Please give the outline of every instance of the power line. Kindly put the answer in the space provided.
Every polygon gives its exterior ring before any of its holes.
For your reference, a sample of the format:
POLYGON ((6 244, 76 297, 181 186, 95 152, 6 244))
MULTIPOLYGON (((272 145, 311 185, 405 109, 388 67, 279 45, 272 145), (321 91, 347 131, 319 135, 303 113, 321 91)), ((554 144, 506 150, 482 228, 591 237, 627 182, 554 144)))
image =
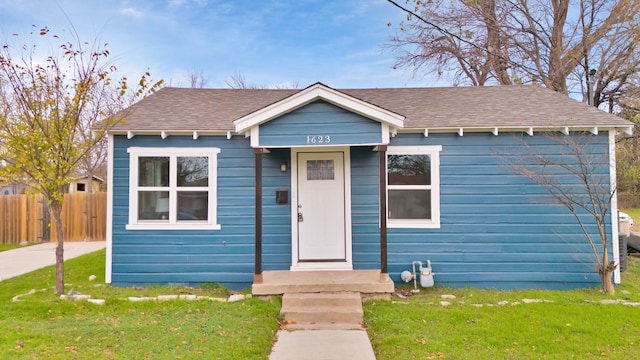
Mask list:
POLYGON ((395 6, 428 25, 434 28, 441 33, 455 38, 460 41, 467 44, 488 54, 489 55, 497 57, 517 67, 524 69, 530 73, 536 74, 539 72, 535 69, 527 66, 516 62, 509 59, 499 54, 495 54, 488 49, 478 45, 459 36, 425 19, 416 13, 400 5, 392 0, 386 0, 395 6))

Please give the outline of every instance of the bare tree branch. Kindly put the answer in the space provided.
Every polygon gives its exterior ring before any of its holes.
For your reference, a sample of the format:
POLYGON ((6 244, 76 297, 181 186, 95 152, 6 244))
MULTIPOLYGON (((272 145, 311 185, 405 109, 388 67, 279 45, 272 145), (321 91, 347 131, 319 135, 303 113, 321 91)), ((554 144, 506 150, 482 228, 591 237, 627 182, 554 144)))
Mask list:
POLYGON ((545 189, 550 196, 551 203, 564 206, 573 215, 592 251, 602 283, 602 291, 612 294, 615 292, 612 281, 612 275, 617 266, 614 261, 610 261, 609 252, 611 241, 608 236, 607 221, 610 216, 611 204, 615 191, 611 186, 608 175, 609 161, 607 156, 601 155, 592 148, 597 145, 593 143, 594 136, 589 134, 547 136, 551 143, 559 146, 561 153, 551 155, 539 152, 537 148, 533 147, 522 141, 523 154, 515 155, 498 154, 515 173, 524 176, 545 189), (588 226, 596 225, 598 238, 594 238, 588 226))

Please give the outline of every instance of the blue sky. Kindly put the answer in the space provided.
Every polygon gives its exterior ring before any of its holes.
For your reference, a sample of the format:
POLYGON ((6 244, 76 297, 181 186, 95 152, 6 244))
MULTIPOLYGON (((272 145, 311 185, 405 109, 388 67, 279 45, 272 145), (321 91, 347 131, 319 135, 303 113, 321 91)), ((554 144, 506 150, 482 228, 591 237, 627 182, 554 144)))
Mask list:
POLYGON ((406 15, 385 0, 113 0, 0 0, 0 39, 14 41, 13 33, 19 33, 22 40, 32 29, 32 25, 39 27, 46 26, 54 33, 63 33, 73 24, 84 41, 92 41, 98 37, 104 42, 108 42, 112 61, 118 66, 120 75, 136 78, 149 69, 154 79, 163 78, 170 86, 189 86, 188 77, 190 73, 202 73, 207 80, 206 87, 224 88, 231 76, 241 74, 250 84, 264 86, 296 85, 302 88, 319 81, 336 88, 436 86, 438 81, 405 69, 393 69, 395 53, 382 48, 397 27, 387 27, 388 22, 397 25, 406 15))

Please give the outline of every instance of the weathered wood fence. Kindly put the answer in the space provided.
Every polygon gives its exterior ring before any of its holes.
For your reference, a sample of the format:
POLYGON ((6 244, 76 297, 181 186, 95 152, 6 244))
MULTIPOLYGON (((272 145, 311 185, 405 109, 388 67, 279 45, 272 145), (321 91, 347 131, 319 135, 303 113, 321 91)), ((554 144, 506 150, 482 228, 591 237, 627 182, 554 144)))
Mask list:
MULTIPOLYGON (((27 241, 33 243, 47 241, 57 241, 58 237, 55 228, 55 224, 42 195, 1 195, 0 200, 0 244, 13 244, 27 241)), ((63 204, 62 217, 64 236, 64 241, 105 240, 106 236, 106 193, 101 192, 97 193, 85 193, 65 194, 63 204)))

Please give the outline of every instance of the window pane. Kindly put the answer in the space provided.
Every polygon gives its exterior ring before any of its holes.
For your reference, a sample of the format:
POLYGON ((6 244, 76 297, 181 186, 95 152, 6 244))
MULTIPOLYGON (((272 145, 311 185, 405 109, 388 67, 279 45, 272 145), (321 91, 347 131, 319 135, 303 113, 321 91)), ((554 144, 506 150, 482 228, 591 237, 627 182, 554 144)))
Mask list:
POLYGON ((388 155, 388 185, 431 185, 431 170, 430 172, 431 163, 429 155, 388 155))
POLYGON ((138 186, 160 186, 164 187, 169 186, 169 157, 140 157, 138 165, 139 167, 138 186))
POLYGON ((138 219, 143 220, 148 220, 169 219, 169 192, 165 191, 140 191, 138 194, 138 219))
POLYGON ((178 209, 177 220, 208 220, 208 192, 204 191, 190 192, 178 192, 178 203, 177 205, 178 209))
POLYGON ((431 190, 389 190, 388 195, 388 203, 389 219, 419 219, 426 220, 431 219, 431 190))
POLYGON ((307 180, 334 180, 334 160, 307 160, 307 180))
POLYGON ((178 173, 177 186, 182 187, 189 187, 208 186, 208 178, 209 174, 208 165, 208 157, 205 156, 201 157, 177 157, 177 165, 178 173))

